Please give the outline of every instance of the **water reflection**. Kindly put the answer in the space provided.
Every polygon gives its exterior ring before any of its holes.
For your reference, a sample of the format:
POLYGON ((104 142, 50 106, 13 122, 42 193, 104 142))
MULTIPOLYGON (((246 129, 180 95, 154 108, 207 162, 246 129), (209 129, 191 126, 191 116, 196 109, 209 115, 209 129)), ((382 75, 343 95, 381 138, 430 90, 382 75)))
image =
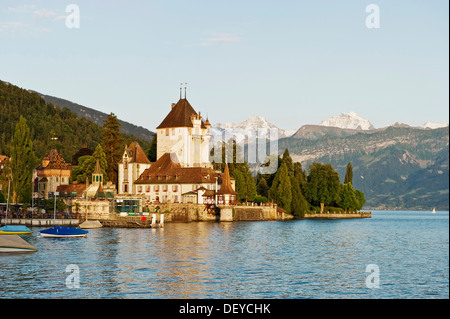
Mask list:
POLYGON ((436 214, 438 218, 409 213, 392 215, 388 213, 379 215, 374 214, 372 219, 357 220, 215 223, 167 223, 163 229, 122 229, 104 228, 90 230, 88 237, 81 239, 46 239, 38 237, 39 227, 25 239, 38 248, 36 254, 0 255, 0 298, 234 298, 448 298, 448 215, 436 214), (381 289, 365 288, 366 264, 377 263, 381 272, 381 289), (70 289, 65 286, 65 267, 74 263, 80 267, 80 289, 70 289))

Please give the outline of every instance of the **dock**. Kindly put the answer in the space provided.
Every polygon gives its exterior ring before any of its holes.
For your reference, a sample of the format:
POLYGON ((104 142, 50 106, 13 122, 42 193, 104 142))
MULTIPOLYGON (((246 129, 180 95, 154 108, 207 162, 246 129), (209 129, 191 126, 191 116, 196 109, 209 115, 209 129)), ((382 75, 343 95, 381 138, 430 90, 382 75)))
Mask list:
POLYGON ((53 226, 53 225, 62 226, 79 226, 79 219, 67 219, 37 218, 8 218, 7 220, 3 219, 0 221, 0 225, 20 225, 40 227, 53 226))
POLYGON ((309 214, 305 214, 304 219, 345 219, 366 218, 371 218, 371 212, 352 212, 350 213, 321 213, 309 214))

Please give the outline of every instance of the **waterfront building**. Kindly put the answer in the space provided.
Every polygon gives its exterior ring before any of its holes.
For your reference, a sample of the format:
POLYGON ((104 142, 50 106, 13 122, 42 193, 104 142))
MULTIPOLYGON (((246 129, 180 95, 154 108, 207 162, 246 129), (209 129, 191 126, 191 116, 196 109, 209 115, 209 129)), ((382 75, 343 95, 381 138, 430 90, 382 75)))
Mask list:
POLYGON ((125 146, 125 149, 121 159, 118 165, 118 195, 132 195, 137 193, 135 182, 144 171, 146 169, 150 167, 151 163, 148 159, 145 153, 137 142, 132 142, 129 146, 125 146))
POLYGON ((157 159, 159 159, 165 154, 172 154, 172 161, 179 163, 181 167, 207 167, 212 168, 209 158, 210 124, 208 120, 204 122, 200 113, 197 114, 186 98, 181 98, 176 104, 172 104, 170 111, 157 128, 157 159))
POLYGON ((41 164, 36 167, 33 172, 34 192, 38 198, 43 198, 48 199, 50 193, 54 193, 60 185, 69 185, 72 167, 72 165, 65 162, 64 158, 58 153, 56 149, 53 149, 43 158, 41 164))
POLYGON ((95 168, 92 174, 92 184, 89 184, 88 180, 86 180, 86 184, 81 184, 63 185, 59 186, 57 190, 60 196, 71 209, 72 212, 80 213, 83 216, 88 216, 88 218, 108 218, 110 213, 114 212, 114 199, 116 195, 116 185, 109 181, 105 183, 103 178, 103 174, 100 168, 99 160, 97 160, 95 168))
MULTIPOLYGON (((172 104, 171 109, 168 114, 157 128, 157 160, 144 170, 134 182, 133 194, 138 195, 143 204, 162 203, 211 204, 215 199, 215 194, 222 184, 222 172, 214 170, 209 158, 210 124, 208 120, 204 122, 200 113, 195 111, 186 98, 181 98, 176 104, 172 104)), ((231 189, 234 193, 235 181, 228 176, 227 194, 231 189)))

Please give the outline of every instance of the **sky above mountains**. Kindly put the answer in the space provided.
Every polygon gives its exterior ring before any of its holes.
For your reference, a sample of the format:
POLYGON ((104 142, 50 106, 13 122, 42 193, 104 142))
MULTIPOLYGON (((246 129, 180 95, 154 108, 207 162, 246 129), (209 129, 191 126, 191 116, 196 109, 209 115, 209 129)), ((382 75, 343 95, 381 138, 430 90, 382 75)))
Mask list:
POLYGON ((262 0, 230 1, 74 1, 80 13, 79 28, 70 28, 66 22, 73 17, 74 11, 66 10, 67 4, 60 1, 41 1, 3 0, 0 10, 0 79, 22 87, 58 97, 108 113, 113 112, 121 119, 154 130, 170 110, 170 104, 178 101, 180 83, 187 82, 187 97, 193 107, 208 117, 212 123, 234 123, 243 121, 254 114, 261 115, 280 128, 291 130, 306 124, 318 124, 323 120, 339 114, 353 111, 378 128, 398 122, 419 126, 428 121, 435 123, 448 123, 449 83, 448 2, 439 0, 425 1, 378 1, 380 28, 367 28, 366 19, 375 12, 366 12, 367 1, 266 1, 262 0))

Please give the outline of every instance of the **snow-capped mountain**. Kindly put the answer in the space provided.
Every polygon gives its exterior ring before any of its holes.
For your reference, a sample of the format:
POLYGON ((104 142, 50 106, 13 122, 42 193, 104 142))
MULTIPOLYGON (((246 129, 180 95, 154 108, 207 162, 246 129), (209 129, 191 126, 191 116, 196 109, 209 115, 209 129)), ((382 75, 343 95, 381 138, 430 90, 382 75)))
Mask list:
POLYGON ((420 127, 425 128, 433 129, 445 127, 449 126, 448 122, 447 124, 439 123, 432 123, 428 121, 420 127))
POLYGON ((354 112, 348 113, 343 113, 337 116, 334 116, 326 120, 322 121, 319 125, 324 126, 328 126, 348 129, 371 130, 376 128, 371 124, 369 120, 364 119, 354 112))
POLYGON ((269 122, 264 118, 257 115, 253 115, 245 121, 238 123, 217 123, 212 125, 212 133, 220 133, 226 130, 232 134, 233 132, 238 133, 244 133, 248 137, 256 135, 258 133, 258 129, 277 129, 278 136, 271 136, 268 130, 267 138, 271 139, 288 137, 294 134, 297 130, 288 131, 279 128, 275 125, 269 122))

